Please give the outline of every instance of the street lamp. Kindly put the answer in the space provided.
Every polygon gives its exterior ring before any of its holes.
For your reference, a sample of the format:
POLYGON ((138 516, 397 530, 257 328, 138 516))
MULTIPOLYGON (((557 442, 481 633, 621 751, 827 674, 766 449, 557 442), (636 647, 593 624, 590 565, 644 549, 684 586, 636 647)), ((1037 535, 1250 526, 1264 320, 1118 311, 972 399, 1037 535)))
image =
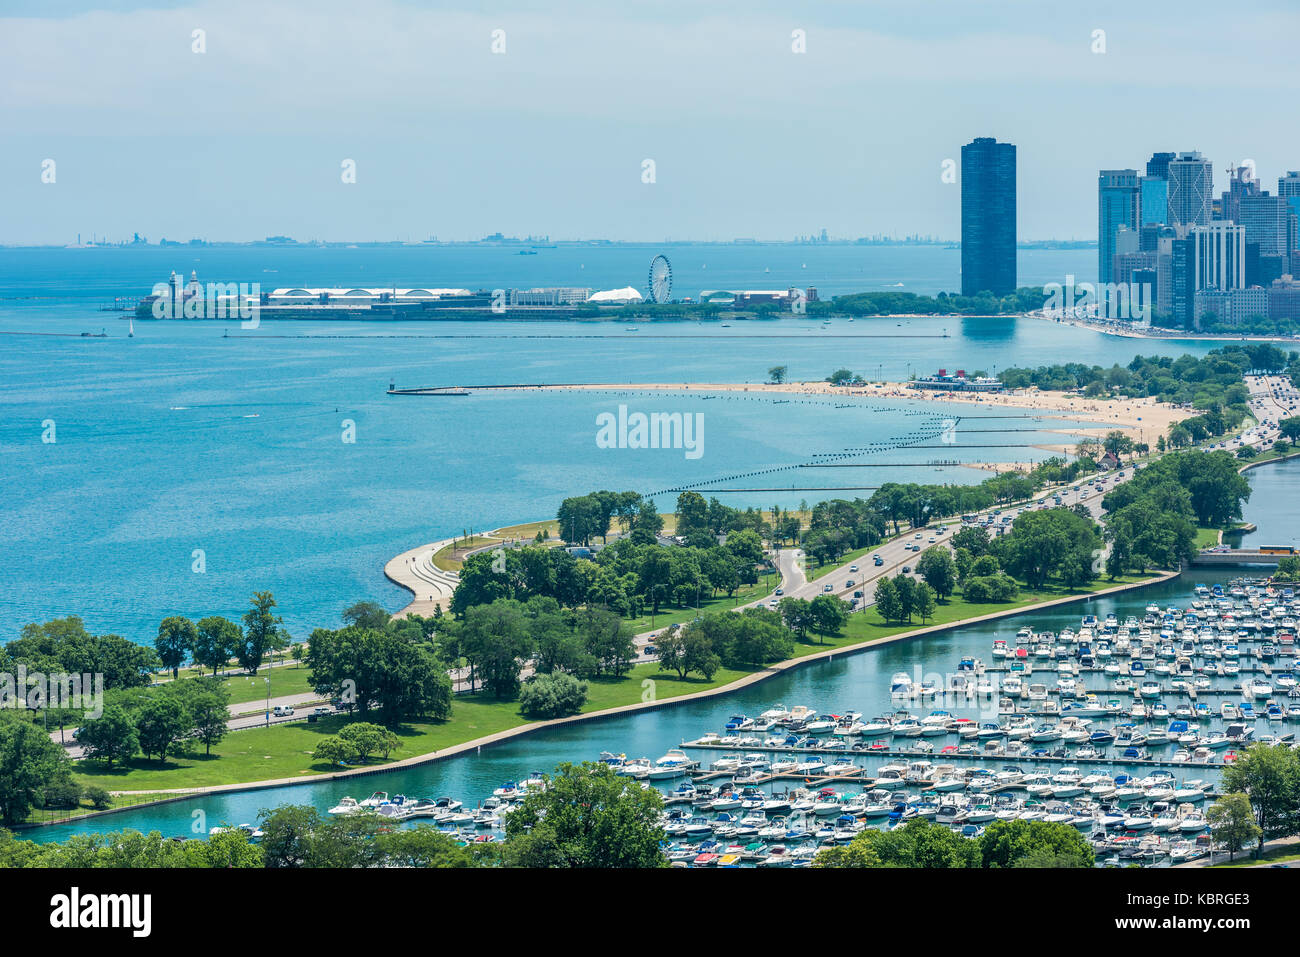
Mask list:
POLYGON ((264 677, 264 681, 266 686, 266 699, 265 722, 266 726, 269 727, 270 711, 269 699, 270 697, 270 690, 271 681, 269 677, 264 677))

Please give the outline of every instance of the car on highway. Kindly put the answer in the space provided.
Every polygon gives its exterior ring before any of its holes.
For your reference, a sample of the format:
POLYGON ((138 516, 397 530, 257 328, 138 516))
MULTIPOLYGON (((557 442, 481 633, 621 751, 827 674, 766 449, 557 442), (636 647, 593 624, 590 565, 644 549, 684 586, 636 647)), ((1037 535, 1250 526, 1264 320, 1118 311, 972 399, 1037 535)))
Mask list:
POLYGON ((851 588, 855 583, 855 579, 848 579, 845 584, 845 588, 851 588))
POLYGON ((784 593, 782 588, 778 588, 774 591, 774 595, 778 596, 782 596, 784 593))
POLYGON ((878 556, 874 557, 874 565, 878 567, 883 566, 884 562, 883 559, 878 556))
POLYGON ((909 574, 911 571, 911 567, 907 565, 903 565, 902 572, 905 574, 909 574))
POLYGON ((333 713, 331 708, 322 706, 313 709, 312 714, 320 716, 328 715, 333 713))
POLYGON ((851 565, 849 570, 852 572, 856 572, 860 569, 859 568, 857 564, 852 564, 854 565, 851 565))
POLYGON ((823 592, 828 593, 833 591, 833 587, 832 584, 826 584, 823 588, 823 592))
POLYGON ((285 717, 294 715, 295 711, 292 706, 284 705, 276 705, 273 710, 273 715, 277 717, 285 717))

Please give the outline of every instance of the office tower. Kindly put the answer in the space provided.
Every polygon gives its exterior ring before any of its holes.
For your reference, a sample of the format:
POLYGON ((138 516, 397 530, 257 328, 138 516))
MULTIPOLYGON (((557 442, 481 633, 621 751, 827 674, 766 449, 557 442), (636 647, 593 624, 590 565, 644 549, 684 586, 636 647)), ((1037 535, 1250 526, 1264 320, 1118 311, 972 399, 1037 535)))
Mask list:
POLYGON ((1178 153, 1168 164, 1168 216, 1170 225, 1206 225, 1211 221, 1213 175, 1210 161, 1195 151, 1178 153))
POLYGON ((1168 223, 1168 182, 1164 178, 1147 176, 1139 178, 1140 203, 1140 225, 1149 225, 1168 223))
POLYGON ((1194 241, 1190 238, 1172 239, 1171 247, 1170 316, 1175 326, 1191 329, 1192 324, 1195 292, 1193 263, 1194 255, 1194 241))
POLYGON ((1272 196, 1264 192, 1244 196, 1239 200, 1236 221, 1245 228, 1247 243, 1258 243, 1260 255, 1284 255, 1288 250, 1288 236, 1290 208, 1282 196, 1272 196))
POLYGON ((1300 218, 1300 171, 1288 171, 1285 176, 1279 177, 1277 193, 1288 205, 1289 209, 1288 226, 1288 249, 1293 250, 1300 248, 1300 232, 1297 228, 1297 223, 1300 218))
POLYGON ((1217 221, 1206 225, 1194 227, 1188 235, 1193 244, 1193 290, 1213 288, 1223 292, 1245 287, 1245 228, 1227 221, 1217 221))
POLYGON ((1253 176, 1253 169, 1248 166, 1240 166, 1230 170, 1229 189, 1222 194, 1218 218, 1238 223, 1242 222, 1240 211, 1242 201, 1260 195, 1259 181, 1253 176))
POLYGON ((962 295, 974 295, 986 291, 1002 296, 1016 289, 1016 149, 1013 144, 996 142, 995 138, 981 137, 962 147, 961 212, 962 295))
POLYGON ((1162 316, 1170 316, 1172 312, 1173 274, 1173 244, 1178 238, 1174 229, 1168 226, 1162 227, 1156 242, 1156 311, 1162 316))
POLYGON ((1132 316, 1137 317, 1144 315, 1150 317, 1156 310, 1155 296, 1158 285, 1158 276, 1156 270, 1152 268, 1134 269, 1131 279, 1133 293, 1132 306, 1132 316))
POLYGON ((1114 270, 1115 242, 1116 233, 1122 227, 1135 231, 1138 224, 1138 207, 1139 197, 1136 171, 1132 169, 1100 171, 1098 179, 1098 213, 1099 283, 1111 283, 1114 270))
POLYGON ((1157 152, 1152 155, 1151 159, 1147 162, 1145 170, 1147 177, 1168 180, 1168 169, 1170 161, 1176 157, 1175 152, 1157 152))

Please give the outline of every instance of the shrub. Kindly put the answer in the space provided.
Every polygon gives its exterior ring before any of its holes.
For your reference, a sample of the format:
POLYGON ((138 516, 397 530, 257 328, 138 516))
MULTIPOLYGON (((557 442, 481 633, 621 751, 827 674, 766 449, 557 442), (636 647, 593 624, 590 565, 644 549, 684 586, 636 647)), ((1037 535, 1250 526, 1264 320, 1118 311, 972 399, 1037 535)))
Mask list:
POLYGON ((550 675, 537 675, 526 683, 521 692, 521 711, 526 717, 546 719, 555 718, 577 713, 586 701, 589 683, 577 679, 570 675, 558 672, 550 675))

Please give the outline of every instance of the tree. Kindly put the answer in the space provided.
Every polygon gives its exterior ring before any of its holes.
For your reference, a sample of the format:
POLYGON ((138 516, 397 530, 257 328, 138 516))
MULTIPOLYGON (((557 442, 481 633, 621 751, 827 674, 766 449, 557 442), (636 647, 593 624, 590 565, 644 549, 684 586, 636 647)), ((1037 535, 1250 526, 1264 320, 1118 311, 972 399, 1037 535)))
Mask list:
POLYGON ((1245 793, 1224 794, 1210 807, 1206 815, 1209 822, 1214 843, 1226 849, 1231 860, 1246 844, 1260 837, 1261 829, 1256 823, 1250 800, 1245 793))
POLYGON ((663 798, 653 788, 643 788, 630 779, 616 775, 608 765, 587 761, 581 765, 561 764, 547 777, 545 790, 532 790, 507 818, 504 863, 517 867, 611 868, 666 867, 667 861, 659 847, 665 838, 660 819, 663 798))
POLYGON ((216 692, 206 691, 190 701, 190 710, 195 736, 205 745, 205 756, 210 756, 211 746, 221 741, 227 733, 230 716, 228 705, 228 695, 224 697, 216 692))
POLYGON ((524 684, 520 695, 521 711, 527 718, 550 719, 578 713, 586 701, 589 684, 561 671, 549 675, 543 674, 534 676, 524 684))
POLYGON ((1294 442, 1300 441, 1300 416, 1292 416, 1279 421, 1278 425, 1281 435, 1294 442))
POLYGON ((881 578, 877 584, 875 594, 875 602, 877 610, 886 623, 903 620, 904 614, 898 588, 894 578, 881 578))
POLYGON ((814 861, 815 866, 824 867, 970 868, 980 866, 979 848, 976 842, 962 836, 948 827, 918 818, 888 832, 872 828, 864 829, 846 846, 820 851, 814 861))
POLYGON ((467 609, 460 630, 461 651, 470 662, 476 676, 482 679, 485 689, 496 698, 511 699, 518 694, 520 668, 532 652, 533 645, 521 603, 510 598, 467 609))
POLYGON ((256 674, 266 654, 286 645, 288 637, 282 625, 282 619, 272 613, 277 604, 271 592, 255 592, 250 601, 251 608, 243 617, 244 628, 243 639, 237 650, 237 657, 241 666, 251 674, 256 674))
POLYGON ((383 607, 372 601, 362 601, 353 604, 344 610, 341 617, 346 625, 354 625, 375 630, 383 630, 392 618, 383 607))
POLYGON ((0 712, 0 823, 8 825, 22 822, 30 812, 37 794, 48 784, 67 775, 67 758, 62 748, 48 737, 42 730, 24 717, 0 712))
POLYGON ((155 756, 160 763, 166 761, 167 752, 178 742, 192 731, 193 725, 189 714, 181 702, 170 696, 160 695, 146 700, 136 715, 135 722, 141 750, 145 757, 155 756))
POLYGON ((1257 825, 1264 841, 1293 834, 1300 830, 1300 756, 1286 744, 1272 745, 1257 743, 1239 752, 1235 761, 1224 770, 1222 785, 1225 793, 1237 792, 1245 794, 1254 810, 1257 825))
POLYGON ((805 599, 787 596, 780 599, 778 606, 778 611, 787 627, 793 630, 800 641, 804 640, 807 632, 814 624, 811 602, 805 599))
POLYGON ((706 680, 710 680, 722 665, 720 657, 716 652, 711 638, 704 629, 688 627, 673 627, 655 640, 661 669, 675 671, 682 680, 692 672, 699 672, 706 680))
POLYGON ((1002 868, 1032 866, 1065 867, 1091 867, 1094 863, 1094 854, 1090 845, 1077 829, 1065 824, 1050 823, 1045 821, 999 820, 990 823, 978 840, 982 866, 988 868, 1002 868))
POLYGON ((197 631, 193 621, 182 616, 169 616, 160 623, 154 645, 162 664, 172 671, 173 679, 177 678, 179 669, 197 641, 197 631))
POLYGON ((359 760, 359 753, 356 746, 338 736, 334 735, 321 739, 314 750, 312 755, 313 761, 324 762, 332 765, 341 766, 359 760))
POLYGON ((240 648, 243 636, 239 626, 235 623, 221 616, 208 616, 198 622, 190 651, 192 660, 201 667, 211 668, 214 676, 240 648))
POLYGON ((937 607, 934 592, 927 583, 921 582, 916 585, 913 602, 915 613, 920 616, 924 623, 935 614, 937 607))
POLYGON ((782 384, 785 380, 787 376, 788 370, 785 365, 771 367, 768 371, 769 380, 774 384, 782 384))
POLYGON ((100 718, 87 720, 74 735, 86 758, 103 762, 107 768, 111 768, 115 762, 124 763, 130 760, 139 749, 139 739, 135 724, 122 707, 108 704, 100 718))
POLYGON ((394 733, 379 725, 366 722, 354 722, 343 727, 338 733, 337 737, 354 748, 357 759, 363 763, 373 754, 379 753, 385 761, 392 751, 400 747, 401 739, 394 733))
POLYGON ((318 629, 313 633, 308 652, 309 679, 317 693, 343 697, 351 692, 351 701, 364 716, 377 707, 385 724, 395 725, 408 718, 425 716, 443 720, 451 714, 451 683, 445 667, 427 643, 395 630, 379 631, 356 625, 350 625, 337 631, 318 629))
POLYGON ((939 599, 945 599, 951 595, 956 586, 957 572, 956 563, 946 547, 935 545, 927 548, 920 556, 916 564, 916 570, 939 599))
POLYGON ((824 638, 839 634, 848 620, 849 611, 844 601, 832 595, 822 594, 812 599, 809 606, 812 630, 824 638))

